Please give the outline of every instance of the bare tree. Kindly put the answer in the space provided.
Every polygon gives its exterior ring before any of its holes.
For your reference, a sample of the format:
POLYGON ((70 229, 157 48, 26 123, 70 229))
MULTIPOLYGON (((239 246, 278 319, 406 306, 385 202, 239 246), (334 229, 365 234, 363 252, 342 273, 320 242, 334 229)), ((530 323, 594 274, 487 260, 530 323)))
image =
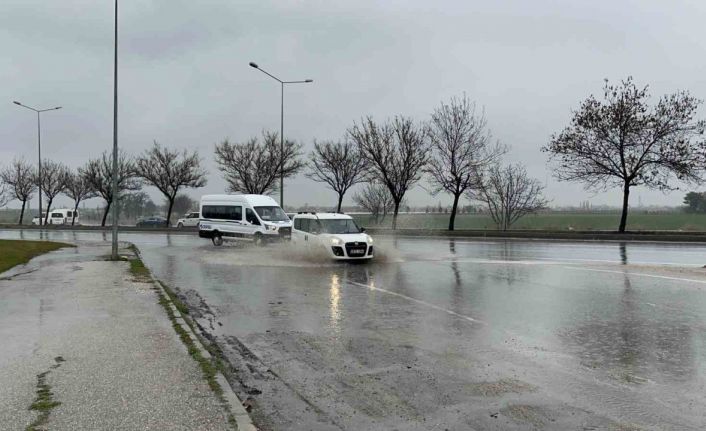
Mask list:
POLYGON ((371 174, 388 188, 394 204, 392 228, 396 229, 400 205, 407 191, 419 181, 423 173, 422 169, 427 163, 429 150, 425 137, 426 131, 424 125, 415 125, 410 118, 399 116, 380 126, 369 117, 362 121, 360 125, 355 124, 348 131, 349 135, 358 146, 360 152, 370 166, 371 174))
POLYGON ((74 201, 74 208, 71 223, 72 227, 75 223, 75 219, 77 210, 81 201, 95 197, 97 194, 87 179, 83 169, 78 169, 77 173, 69 173, 68 178, 66 183, 65 194, 74 201))
POLYGON ((538 180, 528 177, 525 167, 521 163, 504 167, 495 165, 487 170, 480 180, 480 186, 476 189, 468 189, 467 195, 470 200, 478 200, 485 203, 492 218, 500 230, 508 230, 517 220, 526 215, 540 210, 547 207, 548 202, 543 197, 544 186, 538 180))
MULTIPOLYGON (((41 189, 42 192, 46 198, 46 213, 44 223, 46 226, 53 201, 57 195, 65 191, 70 171, 66 166, 58 162, 46 159, 42 160, 41 189)), ((38 178, 35 178, 39 187, 38 178)))
POLYGON ((314 181, 325 183, 338 194, 337 207, 337 212, 340 212, 344 195, 353 185, 364 181, 366 177, 365 160, 360 154, 356 145, 352 141, 336 142, 314 142, 314 150, 310 155, 310 171, 305 175, 314 181))
POLYGON ((175 199, 181 188, 199 188, 206 185, 206 172, 201 168, 200 159, 196 151, 189 153, 185 150, 181 152, 161 146, 155 141, 152 147, 136 160, 136 173, 149 184, 157 188, 165 197, 167 201, 167 226, 169 226, 175 199))
POLYGON ((665 191, 674 189, 669 183, 674 179, 690 183, 701 183, 706 163, 706 142, 701 138, 706 122, 693 119, 701 102, 685 91, 663 96, 655 106, 650 106, 648 87, 638 88, 630 77, 615 86, 605 82, 603 100, 597 100, 593 95, 586 99, 574 114, 570 125, 557 135, 553 135, 549 144, 541 150, 550 153, 550 160, 554 165, 555 176, 558 180, 581 182, 589 189, 604 190, 613 187, 622 187, 623 201, 619 232, 625 232, 628 213, 630 188, 634 186, 644 186, 665 191))
POLYGON ((454 196, 449 221, 448 230, 454 230, 459 199, 468 188, 478 187, 479 174, 482 170, 494 163, 507 151, 505 146, 492 142, 491 134, 487 129, 487 124, 484 113, 476 114, 474 105, 465 95, 460 99, 452 98, 449 103, 443 103, 432 113, 428 136, 430 141, 431 155, 425 171, 430 176, 431 192, 435 195, 443 191, 454 196))
POLYGON ((193 210, 198 209, 199 202, 196 201, 184 193, 180 193, 180 194, 176 196, 173 206, 173 211, 178 214, 185 214, 189 211, 193 210))
POLYGON ((283 163, 283 171, 285 179, 295 175, 303 168, 304 163, 300 158, 302 154, 301 145, 289 140, 284 141, 284 153, 281 154, 278 134, 264 131, 262 143, 255 137, 244 143, 231 143, 227 140, 215 146, 215 158, 219 168, 223 172, 224 178, 228 184, 229 191, 256 194, 270 194, 278 189, 277 179, 280 175, 280 168, 283 163))
MULTIPOLYGON (((112 183, 113 173, 113 169, 112 165, 113 161, 112 153, 103 152, 101 158, 89 160, 83 171, 86 180, 93 190, 106 201, 106 205, 102 219, 101 226, 105 226, 106 221, 110 208, 114 201, 112 183)), ((135 166, 133 160, 125 152, 120 152, 118 159, 118 195, 124 191, 134 191, 141 189, 141 183, 135 173, 135 166)))
POLYGON ((10 166, 6 168, 0 173, 0 177, 8 188, 9 186, 10 194, 13 198, 21 201, 22 205, 18 224, 22 225, 25 207, 27 202, 31 198, 36 189, 35 177, 36 173, 32 165, 21 159, 14 159, 10 166))
POLYGON ((7 205, 10 201, 14 199, 11 194, 10 189, 10 187, 5 184, 1 182, 1 178, 0 180, 0 208, 2 208, 7 205))
POLYGON ((394 203, 391 195, 388 189, 385 185, 378 183, 372 182, 367 184, 360 192, 355 194, 353 198, 354 201, 357 205, 370 212, 374 219, 376 224, 379 222, 379 219, 381 212, 383 216, 382 219, 383 222, 387 213, 394 208, 394 203))

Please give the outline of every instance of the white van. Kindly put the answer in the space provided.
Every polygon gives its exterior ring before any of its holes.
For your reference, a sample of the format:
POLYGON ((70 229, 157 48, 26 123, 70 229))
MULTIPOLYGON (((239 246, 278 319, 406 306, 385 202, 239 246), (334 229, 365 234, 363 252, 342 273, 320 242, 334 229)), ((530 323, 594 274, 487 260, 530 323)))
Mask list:
POLYGON ((292 240, 294 244, 318 248, 326 251, 331 258, 337 260, 347 260, 372 259, 374 255, 373 238, 366 234, 364 229, 358 226, 351 216, 338 213, 328 213, 300 212, 293 217, 292 240))
MULTIPOLYGON (((46 224, 56 225, 61 224, 71 224, 73 217, 74 213, 73 209, 55 209, 50 211, 49 210, 49 215, 46 219, 46 224)), ((75 216, 74 224, 79 225, 79 214, 77 210, 75 216)), ((32 221, 32 225, 36 225, 40 224, 39 218, 35 217, 32 221)), ((46 217, 46 213, 42 213, 42 217, 46 217)), ((44 225, 44 219, 40 222, 44 225)))
POLYGON ((292 221, 272 198, 262 195, 244 194, 242 195, 204 195, 200 201, 199 237, 211 239, 214 245, 219 246, 226 240, 248 240, 260 245, 268 241, 274 240, 289 239, 291 235, 292 221))

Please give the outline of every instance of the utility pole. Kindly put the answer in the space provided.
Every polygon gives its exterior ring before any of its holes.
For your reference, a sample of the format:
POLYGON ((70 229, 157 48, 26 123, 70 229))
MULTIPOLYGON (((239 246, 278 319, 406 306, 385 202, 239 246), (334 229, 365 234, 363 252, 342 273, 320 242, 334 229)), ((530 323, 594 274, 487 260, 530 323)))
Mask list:
POLYGON ((38 171, 37 175, 38 189, 38 196, 39 202, 38 207, 39 215, 38 213, 39 223, 40 227, 43 223, 42 212, 42 168, 41 145, 41 125, 40 114, 43 112, 61 109, 61 106, 52 108, 42 109, 37 109, 23 104, 17 101, 12 102, 17 105, 33 111, 37 113, 37 127, 38 149, 38 171))
POLYGON ((113 211, 112 218, 112 251, 111 256, 112 260, 118 260, 118 222, 119 210, 118 171, 118 0, 115 0, 114 29, 114 105, 113 150, 112 198, 113 211))
POLYGON ((301 80, 297 81, 284 81, 280 79, 259 67, 255 62, 249 62, 250 66, 259 70, 277 81, 281 84, 281 116, 280 139, 280 206, 284 211, 284 166, 285 162, 284 157, 284 107, 283 109, 284 101, 284 88, 285 84, 292 84, 313 83, 312 79, 301 80))

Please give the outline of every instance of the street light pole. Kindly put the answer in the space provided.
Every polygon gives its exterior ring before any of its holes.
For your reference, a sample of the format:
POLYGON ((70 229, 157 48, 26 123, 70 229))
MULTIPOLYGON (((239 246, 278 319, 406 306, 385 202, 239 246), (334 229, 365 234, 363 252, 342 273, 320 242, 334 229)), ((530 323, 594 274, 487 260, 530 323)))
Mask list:
POLYGON ((41 160, 42 162, 41 153, 41 125, 40 114, 43 112, 61 109, 61 106, 57 107, 44 109, 37 109, 23 104, 17 101, 12 102, 17 105, 31 110, 37 113, 38 149, 38 171, 37 176, 38 188, 39 210, 38 218, 40 227, 43 223, 42 214, 42 175, 41 160))
POLYGON ((114 25, 114 107, 113 155, 112 194, 112 203, 113 207, 112 222, 112 249, 111 256, 112 260, 118 260, 118 209, 119 205, 118 174, 118 106, 118 0, 115 0, 114 25))
POLYGON ((277 81, 281 84, 281 117, 280 140, 280 207, 284 208, 283 192, 284 188, 284 162, 285 164, 284 155, 284 88, 285 84, 290 84, 313 83, 312 79, 301 80, 297 81, 284 81, 269 73, 253 62, 249 62, 250 66, 259 70, 277 81))

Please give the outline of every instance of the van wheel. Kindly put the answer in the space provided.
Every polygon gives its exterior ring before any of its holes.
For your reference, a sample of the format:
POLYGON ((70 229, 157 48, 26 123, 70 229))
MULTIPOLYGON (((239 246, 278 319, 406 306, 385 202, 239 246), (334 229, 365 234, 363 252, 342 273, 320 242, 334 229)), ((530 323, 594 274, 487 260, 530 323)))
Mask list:
POLYGON ((183 228, 183 223, 179 222, 177 226, 177 228, 183 228))
POLYGON ((220 233, 215 233, 213 237, 212 236, 212 241, 214 246, 221 246, 223 243, 223 239, 220 233))
POLYGON ((260 233, 255 233, 254 237, 253 242, 256 246, 264 246, 265 243, 264 239, 260 233))

